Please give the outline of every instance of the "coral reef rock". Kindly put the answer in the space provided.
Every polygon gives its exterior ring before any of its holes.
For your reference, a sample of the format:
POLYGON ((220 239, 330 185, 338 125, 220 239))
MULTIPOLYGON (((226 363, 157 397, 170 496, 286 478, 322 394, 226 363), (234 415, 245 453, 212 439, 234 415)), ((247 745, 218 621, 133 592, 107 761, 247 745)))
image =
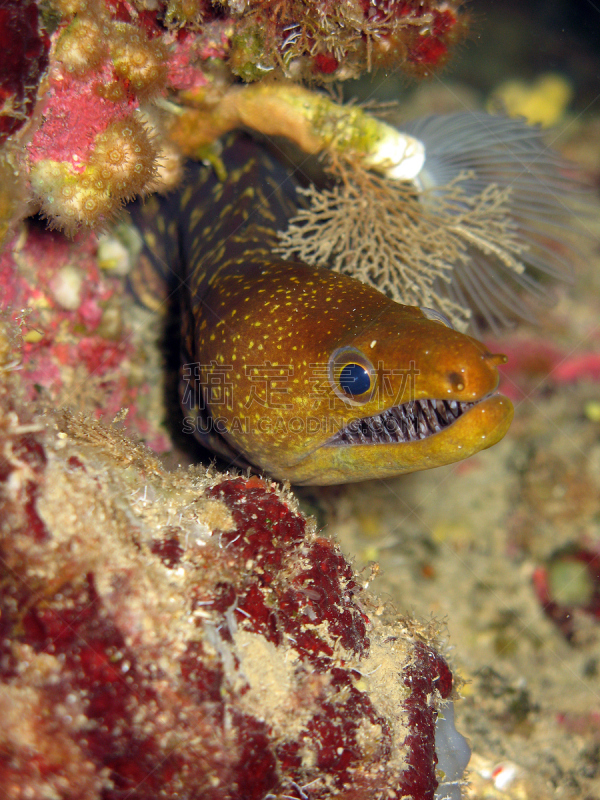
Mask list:
POLYGON ((3 0, 0 10, 0 245, 6 243, 21 218, 38 211, 51 225, 73 235, 83 228, 102 228, 112 221, 122 205, 135 196, 172 189, 181 177, 180 153, 168 132, 188 104, 213 107, 226 89, 237 82, 253 83, 268 75, 321 82, 355 77, 375 67, 400 68, 411 74, 427 74, 443 65, 466 31, 467 17, 456 2, 432 0, 374 0, 336 4, 301 0, 240 2, 219 0, 85 0, 3 0))
POLYGON ((26 400, 18 368, 19 335, 4 318, 0 320, 0 708, 0 783, 2 798, 100 799, 133 798, 311 798, 341 797, 432 798, 445 775, 436 770, 436 711, 453 692, 453 676, 436 647, 436 628, 384 613, 332 541, 323 537, 297 509, 292 494, 262 479, 218 474, 198 468, 168 472, 148 449, 131 442, 119 428, 67 410, 40 412, 26 400))

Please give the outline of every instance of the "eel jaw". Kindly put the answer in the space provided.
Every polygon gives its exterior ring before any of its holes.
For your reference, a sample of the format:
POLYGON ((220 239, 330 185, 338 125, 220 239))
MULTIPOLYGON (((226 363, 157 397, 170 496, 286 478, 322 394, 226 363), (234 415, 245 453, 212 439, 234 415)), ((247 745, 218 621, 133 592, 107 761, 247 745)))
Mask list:
MULTIPOLYGON (((361 425, 360 433, 344 428, 294 465, 290 465, 278 476, 300 485, 326 485, 385 478, 450 464, 467 458, 501 440, 509 428, 514 412, 511 400, 499 394, 492 394, 472 403, 463 403, 455 409, 451 406, 452 418, 444 428, 441 424, 437 413, 443 416, 438 399, 435 407, 428 405, 430 417, 432 408, 437 411, 435 419, 441 430, 433 432, 434 425, 421 408, 429 432, 422 438, 415 438, 407 441, 383 439, 370 443, 361 425), (364 442, 359 441, 361 433, 365 438, 364 442)), ((421 414, 412 407, 413 413, 421 423, 421 414)), ((367 431, 379 426, 365 423, 367 431)), ((424 433, 419 423, 419 436, 424 433)), ((402 432, 403 426, 401 421, 399 427, 402 432)))
POLYGON ((342 429, 334 434, 323 446, 330 447, 364 445, 395 444, 407 443, 425 439, 442 431, 477 404, 493 395, 489 395, 478 401, 468 402, 454 400, 418 399, 387 409, 380 413, 369 417, 355 418, 342 429))

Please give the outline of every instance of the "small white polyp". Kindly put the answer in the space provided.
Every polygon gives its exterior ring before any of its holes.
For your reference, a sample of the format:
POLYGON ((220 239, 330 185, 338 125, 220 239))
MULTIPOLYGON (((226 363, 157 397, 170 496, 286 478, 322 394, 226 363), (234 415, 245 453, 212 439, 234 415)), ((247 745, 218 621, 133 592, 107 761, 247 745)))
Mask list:
POLYGON ((461 800, 461 791, 460 782, 470 759, 471 751, 467 740, 455 729, 454 714, 454 707, 452 701, 447 701, 440 704, 436 723, 435 742, 435 749, 438 760, 437 773, 444 773, 435 794, 435 800, 461 800))
POLYGON ((383 128, 385 134, 377 143, 373 151, 365 161, 365 165, 380 172, 390 179, 401 181, 409 181, 414 179, 420 172, 425 162, 425 146, 417 139, 386 124, 383 128))

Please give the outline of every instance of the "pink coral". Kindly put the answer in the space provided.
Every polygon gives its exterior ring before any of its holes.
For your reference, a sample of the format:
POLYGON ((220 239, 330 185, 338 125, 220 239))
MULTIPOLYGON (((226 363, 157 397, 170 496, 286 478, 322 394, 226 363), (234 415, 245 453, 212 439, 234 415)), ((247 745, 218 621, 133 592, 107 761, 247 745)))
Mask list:
POLYGON ((29 150, 30 163, 34 165, 43 159, 58 162, 67 162, 76 172, 82 172, 94 148, 96 137, 106 129, 108 123, 120 120, 130 114, 138 105, 133 99, 117 102, 106 99, 99 94, 98 90, 104 83, 101 78, 111 79, 112 73, 108 67, 83 80, 67 75, 62 75, 54 81, 52 91, 45 111, 43 124, 34 135, 29 150))
POLYGON ((168 448, 168 439, 156 424, 147 419, 147 384, 131 379, 129 364, 136 360, 143 363, 146 359, 142 342, 123 321, 124 286, 122 280, 102 274, 96 262, 97 240, 89 234, 73 241, 36 227, 30 230, 25 240, 0 255, 0 308, 10 312, 13 319, 20 319, 23 342, 21 373, 26 379, 25 392, 29 400, 41 399, 53 405, 67 402, 77 408, 105 415, 110 419, 124 407, 130 408, 129 424, 154 442, 160 451, 168 448))
POLYGON ((507 355, 507 364, 501 367, 501 391, 512 399, 519 400, 526 396, 534 395, 552 385, 556 386, 586 380, 596 382, 600 380, 600 356, 596 350, 580 353, 573 353, 571 348, 566 350, 535 337, 524 337, 521 333, 505 337, 502 341, 487 339, 485 344, 491 348, 501 349, 507 355))

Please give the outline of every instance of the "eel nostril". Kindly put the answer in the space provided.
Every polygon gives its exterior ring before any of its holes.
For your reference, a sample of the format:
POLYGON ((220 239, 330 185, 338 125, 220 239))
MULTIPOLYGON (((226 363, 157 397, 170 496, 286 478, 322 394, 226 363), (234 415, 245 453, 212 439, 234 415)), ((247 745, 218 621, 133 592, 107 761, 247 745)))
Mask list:
POLYGON ((494 354, 487 352, 483 354, 483 358, 491 365, 497 367, 507 363, 508 359, 506 355, 499 353, 494 354))
POLYGON ((464 377, 458 373, 454 372, 448 373, 448 379, 451 385, 453 390, 461 392, 465 389, 465 384, 464 377))

